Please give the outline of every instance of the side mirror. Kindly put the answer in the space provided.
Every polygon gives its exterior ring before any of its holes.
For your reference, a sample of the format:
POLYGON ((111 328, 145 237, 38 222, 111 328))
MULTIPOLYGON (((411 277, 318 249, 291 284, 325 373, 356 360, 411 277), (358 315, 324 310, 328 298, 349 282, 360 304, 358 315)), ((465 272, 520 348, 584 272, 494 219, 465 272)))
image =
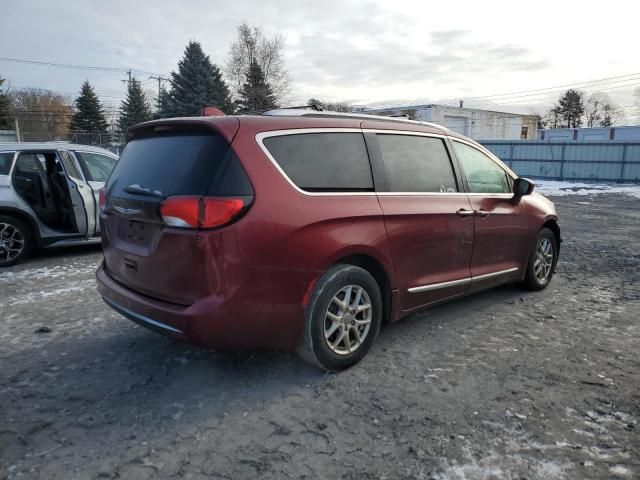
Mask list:
POLYGON ((534 188, 534 183, 527 179, 519 177, 520 178, 515 179, 514 184, 514 197, 520 197, 531 194, 534 188))

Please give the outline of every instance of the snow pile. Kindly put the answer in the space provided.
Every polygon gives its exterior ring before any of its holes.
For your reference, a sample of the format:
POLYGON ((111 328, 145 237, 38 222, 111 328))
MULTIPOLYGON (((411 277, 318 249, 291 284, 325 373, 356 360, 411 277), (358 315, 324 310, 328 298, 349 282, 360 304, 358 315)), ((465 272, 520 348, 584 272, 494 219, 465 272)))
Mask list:
POLYGON ((582 195, 580 196, 608 193, 615 193, 624 194, 638 198, 640 198, 640 184, 616 184, 586 183, 563 181, 539 180, 534 180, 535 184, 535 191, 544 195, 551 196, 582 195))

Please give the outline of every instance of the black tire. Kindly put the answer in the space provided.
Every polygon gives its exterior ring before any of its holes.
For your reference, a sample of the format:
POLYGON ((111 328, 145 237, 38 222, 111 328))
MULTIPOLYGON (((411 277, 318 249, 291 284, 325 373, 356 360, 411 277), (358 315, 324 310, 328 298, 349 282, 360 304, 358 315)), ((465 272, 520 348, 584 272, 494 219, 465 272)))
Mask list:
POLYGON ((353 265, 339 264, 327 271, 318 281, 315 286, 305 313, 303 337, 297 351, 306 362, 329 371, 339 371, 352 366, 361 360, 368 352, 379 333, 382 321, 383 310, 382 297, 378 284, 369 272, 353 265), (341 322, 351 324, 346 326, 341 323, 338 328, 345 331, 346 339, 341 343, 347 350, 352 338, 357 342, 356 335, 361 331, 358 325, 354 325, 356 321, 361 321, 366 316, 370 320, 368 329, 360 344, 350 353, 336 353, 329 345, 329 340, 342 334, 340 330, 325 339, 325 325, 328 321, 327 314, 330 308, 343 312, 341 322), (348 293, 342 290, 346 288, 349 293, 349 305, 354 305, 353 309, 340 310, 334 302, 334 297, 343 295, 342 301, 348 293), (371 312, 354 313, 356 300, 365 303, 368 296, 371 312), (349 285, 361 288, 364 292, 357 296, 358 288, 349 289, 349 285))
POLYGON ((529 290, 536 291, 542 290, 548 286, 553 276, 558 258, 558 243, 555 234, 548 228, 544 228, 539 231, 532 249, 529 260, 525 277, 522 283, 523 287, 529 290), (551 246, 553 256, 550 270, 544 278, 540 278, 536 273, 537 250, 543 241, 548 241, 551 246))
POLYGON ((25 223, 11 216, 0 215, 0 267, 7 267, 15 264, 27 257, 31 250, 32 239, 30 230, 25 223), (14 248, 22 247, 20 252, 16 256, 11 256, 14 248), (11 254, 8 249, 12 249, 11 254))

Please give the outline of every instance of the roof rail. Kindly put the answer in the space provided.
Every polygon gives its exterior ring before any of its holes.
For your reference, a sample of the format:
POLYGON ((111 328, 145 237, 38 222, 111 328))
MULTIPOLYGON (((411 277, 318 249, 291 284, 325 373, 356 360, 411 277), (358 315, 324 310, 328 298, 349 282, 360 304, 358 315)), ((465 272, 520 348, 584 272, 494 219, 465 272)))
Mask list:
POLYGON ((408 123, 419 125, 434 127, 446 131, 450 131, 445 127, 435 123, 411 120, 406 118, 367 114, 363 113, 355 113, 324 111, 319 111, 296 109, 291 109, 283 108, 263 112, 262 115, 269 116, 301 116, 321 118, 343 118, 352 119, 375 120, 391 122, 408 123))

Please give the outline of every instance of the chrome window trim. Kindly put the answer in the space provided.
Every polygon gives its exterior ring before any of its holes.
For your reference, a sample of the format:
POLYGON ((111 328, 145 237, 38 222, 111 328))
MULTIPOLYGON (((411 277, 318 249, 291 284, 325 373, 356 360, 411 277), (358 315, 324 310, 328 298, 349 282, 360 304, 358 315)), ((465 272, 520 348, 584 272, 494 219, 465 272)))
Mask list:
POLYGON ((418 293, 446 288, 459 285, 464 285, 511 273, 519 270, 518 266, 513 268, 502 270, 481 275, 468 277, 461 279, 439 283, 408 288, 408 293, 418 293))
POLYGON ((313 128, 288 129, 260 132, 255 135, 255 139, 259 147, 278 171, 285 179, 298 193, 308 196, 422 196, 480 196, 490 198, 502 198, 509 199, 513 198, 514 193, 481 193, 459 192, 359 192, 315 192, 307 191, 298 187, 277 162, 262 141, 270 137, 314 133, 360 133, 391 134, 421 136, 448 139, 452 141, 458 141, 474 148, 485 154, 509 175, 514 180, 518 176, 489 151, 470 142, 443 134, 389 129, 332 128, 328 127, 313 128))
POLYGON ((298 192, 304 195, 309 196, 376 196, 376 191, 366 192, 313 192, 304 190, 297 186, 293 181, 286 173, 271 154, 263 142, 265 138, 280 136, 286 136, 299 134, 318 133, 358 133, 363 134, 363 130, 359 128, 306 128, 302 129, 291 129, 272 131, 260 132, 255 135, 256 142, 274 166, 291 186, 298 192))
POLYGON ((444 139, 448 137, 442 134, 399 130, 373 129, 341 128, 328 128, 311 128, 289 129, 262 132, 255 134, 255 139, 261 149, 274 166, 291 186, 298 192, 304 195, 311 196, 370 196, 385 195, 408 196, 458 195, 466 195, 466 192, 356 192, 312 192, 304 190, 297 186, 281 167, 264 144, 263 140, 270 137, 314 133, 368 133, 395 134, 434 137, 444 139))
POLYGON ((397 135, 420 136, 440 138, 443 139, 447 138, 447 135, 435 133, 423 132, 418 132, 401 130, 385 129, 361 129, 365 133, 386 134, 397 135))

